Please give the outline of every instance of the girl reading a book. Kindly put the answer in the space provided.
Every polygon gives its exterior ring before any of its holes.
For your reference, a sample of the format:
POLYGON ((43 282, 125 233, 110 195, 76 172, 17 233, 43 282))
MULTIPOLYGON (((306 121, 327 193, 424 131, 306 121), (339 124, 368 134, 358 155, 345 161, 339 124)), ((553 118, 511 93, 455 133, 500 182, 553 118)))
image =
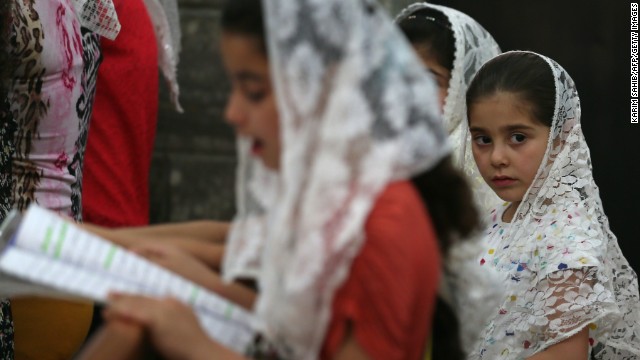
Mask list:
POLYGON ((105 314, 107 327, 128 322, 145 328, 156 348, 167 358, 242 358, 413 359, 421 359, 428 338, 440 271, 439 238, 447 245, 457 236, 467 236, 478 224, 469 188, 451 163, 447 135, 441 124, 435 85, 407 43, 375 1, 309 0, 233 0, 225 4, 221 45, 223 60, 232 85, 225 116, 239 136, 238 213, 230 231, 222 275, 229 280, 246 277, 256 277, 259 290, 254 309, 260 336, 244 355, 234 354, 206 337, 187 307, 172 300, 153 299, 115 294, 105 314))
POLYGON ((580 103, 575 84, 564 69, 553 60, 531 52, 509 52, 495 58, 482 67, 472 82, 467 93, 468 116, 474 156, 481 174, 489 186, 507 203, 490 212, 484 241, 488 248, 479 260, 479 270, 491 269, 502 274, 505 292, 502 302, 480 335, 481 340, 470 357, 474 359, 637 359, 640 355, 640 311, 637 277, 624 257, 610 228, 592 174, 590 155, 580 126, 580 103))

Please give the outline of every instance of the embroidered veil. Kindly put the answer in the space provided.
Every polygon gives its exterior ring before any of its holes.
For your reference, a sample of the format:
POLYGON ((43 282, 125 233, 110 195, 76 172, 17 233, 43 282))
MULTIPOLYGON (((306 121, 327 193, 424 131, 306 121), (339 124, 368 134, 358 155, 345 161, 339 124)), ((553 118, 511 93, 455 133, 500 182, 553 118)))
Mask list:
POLYGON ((226 279, 247 276, 258 278, 260 293, 256 307, 259 330, 283 353, 293 358, 307 359, 316 357, 322 344, 330 316, 333 296, 348 274, 351 263, 364 242, 363 229, 364 223, 378 196, 391 181, 405 179, 430 169, 451 152, 439 115, 435 85, 402 35, 375 0, 264 0, 268 50, 272 78, 278 102, 282 148, 280 174, 273 174, 250 157, 245 140, 239 140, 238 211, 230 236, 223 269, 226 279))

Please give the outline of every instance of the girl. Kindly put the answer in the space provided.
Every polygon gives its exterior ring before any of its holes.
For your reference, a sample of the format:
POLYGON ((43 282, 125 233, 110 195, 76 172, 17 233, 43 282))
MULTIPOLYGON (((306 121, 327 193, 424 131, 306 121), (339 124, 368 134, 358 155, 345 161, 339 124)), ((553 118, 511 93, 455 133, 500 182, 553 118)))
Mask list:
POLYGON ((510 52, 499 56, 483 66, 469 87, 467 99, 474 157, 485 181, 507 203, 491 212, 490 225, 485 241, 489 248, 480 260, 480 267, 492 268, 503 274, 506 293, 502 303, 482 333, 482 340, 472 354, 472 358, 495 359, 587 359, 589 352, 595 359, 636 359, 640 354, 640 311, 637 277, 620 251, 615 236, 611 233, 592 175, 589 151, 580 127, 580 103, 574 83, 565 70, 552 60, 531 52, 510 52))
MULTIPOLYGON (((477 204, 488 211, 502 202, 483 180, 472 157, 470 140, 467 135, 468 127, 465 97, 468 85, 480 66, 501 52, 491 35, 471 17, 452 8, 424 3, 415 3, 403 10, 395 20, 437 82, 443 120, 453 146, 453 154, 456 165, 466 173, 473 188, 477 204)), ((486 321, 493 313, 501 296, 500 281, 493 277, 477 273, 476 258, 483 248, 479 235, 470 240, 461 242, 450 251, 445 265, 445 276, 441 285, 439 295, 455 312, 458 319, 465 319, 458 328, 462 347, 467 354, 471 349, 486 321)), ((441 353, 452 359, 451 350, 442 345, 448 344, 439 337, 452 337, 445 332, 454 330, 455 319, 445 318, 446 311, 437 311, 434 326, 433 353, 436 358, 441 353)))
MULTIPOLYGON (((227 2, 223 15, 222 56, 233 87, 225 115, 240 137, 239 211, 230 234, 223 272, 226 279, 256 275, 260 290, 255 307, 259 330, 263 336, 247 354, 259 358, 274 352, 285 358, 388 359, 417 359, 423 356, 440 271, 436 231, 446 245, 455 235, 465 236, 477 226, 468 187, 449 162, 449 147, 437 112, 436 89, 411 50, 374 1, 310 0, 295 1, 264 0, 267 32, 263 32, 261 3, 256 0, 235 0, 227 2)), ((105 316, 111 322, 127 319, 146 328, 158 349, 169 358, 200 356, 237 357, 202 335, 191 314, 174 302, 119 295, 114 298, 105 316)))
POLYGON ((501 202, 484 182, 479 174, 471 153, 471 147, 467 133, 468 126, 465 96, 468 85, 479 68, 486 62, 500 53, 500 48, 491 35, 476 21, 462 12, 443 6, 424 3, 416 3, 407 7, 397 16, 396 21, 424 64, 437 81, 443 120, 453 146, 454 163, 467 174, 474 190, 474 194, 482 208, 491 209, 501 202))

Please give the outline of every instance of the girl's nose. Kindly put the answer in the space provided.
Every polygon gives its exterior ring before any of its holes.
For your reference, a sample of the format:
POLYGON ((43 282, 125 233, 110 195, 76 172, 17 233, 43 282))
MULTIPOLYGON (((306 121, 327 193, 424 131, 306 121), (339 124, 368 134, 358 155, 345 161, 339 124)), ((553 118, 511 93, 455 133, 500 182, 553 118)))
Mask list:
POLYGON ((491 164, 495 167, 502 167, 508 165, 508 159, 507 152, 504 146, 502 146, 498 144, 494 144, 494 145, 491 152, 491 164))
POLYGON ((239 95, 237 91, 232 90, 227 101, 224 113, 224 118, 227 123, 232 126, 236 128, 242 127, 246 122, 246 116, 242 110, 243 108, 241 104, 240 105, 241 100, 239 95))

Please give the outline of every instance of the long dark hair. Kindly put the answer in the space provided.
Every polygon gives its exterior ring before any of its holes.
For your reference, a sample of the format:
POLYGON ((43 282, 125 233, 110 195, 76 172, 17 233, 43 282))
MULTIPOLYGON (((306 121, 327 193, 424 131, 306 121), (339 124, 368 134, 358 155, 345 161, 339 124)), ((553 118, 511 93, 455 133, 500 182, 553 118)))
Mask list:
POLYGON ((467 107, 469 115, 474 104, 483 99, 491 96, 499 92, 506 92, 515 94, 519 99, 527 104, 532 116, 541 123, 550 127, 552 122, 555 109, 556 94, 554 77, 549 64, 538 55, 526 52, 509 52, 492 59, 481 67, 469 86, 466 96, 467 107))
MULTIPOLYGON (((458 239, 467 237, 480 227, 479 213, 473 203, 471 188, 463 175, 454 166, 450 157, 446 157, 432 169, 418 175, 411 179, 414 186, 418 191, 424 204, 428 209, 437 234, 442 253, 446 255, 451 246, 458 239)), ((266 53, 264 22, 260 0, 228 0, 224 8, 221 23, 224 31, 255 37, 266 53)), ((458 322, 452 310, 438 297, 434 317, 432 342, 434 346, 433 351, 433 359, 463 359, 458 332, 458 322)))
POLYGON ((455 39, 454 34, 451 28, 451 24, 445 14, 438 10, 430 8, 423 8, 412 13, 398 23, 399 27, 414 47, 424 47, 437 62, 441 66, 450 71, 453 69, 453 65, 455 48, 455 39))

